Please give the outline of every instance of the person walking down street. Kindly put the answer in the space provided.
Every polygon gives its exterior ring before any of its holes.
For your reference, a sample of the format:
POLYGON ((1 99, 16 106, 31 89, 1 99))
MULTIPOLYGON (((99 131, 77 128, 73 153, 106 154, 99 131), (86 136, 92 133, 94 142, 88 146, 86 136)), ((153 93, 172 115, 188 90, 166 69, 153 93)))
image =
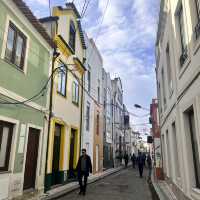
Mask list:
POLYGON ((82 149, 82 154, 79 159, 77 166, 77 169, 76 167, 78 174, 78 179, 80 187, 80 193, 79 191, 80 196, 81 194, 85 195, 86 194, 87 180, 90 172, 91 174, 92 172, 92 165, 91 161, 90 156, 86 154, 86 149, 82 149), (84 183, 83 181, 84 178, 84 183))
POLYGON ((145 161, 146 163, 146 154, 144 152, 142 155, 143 163, 143 167, 147 166, 146 165, 145 161))
POLYGON ((148 154, 147 159, 147 163, 149 172, 148 177, 148 181, 152 180, 151 179, 152 165, 152 160, 150 154, 148 154))
POLYGON ((127 168, 129 157, 127 153, 125 152, 124 156, 125 166, 127 168))
POLYGON ((136 158, 135 154, 133 153, 131 157, 132 165, 133 168, 135 168, 136 158))
POLYGON ((143 176, 143 171, 144 163, 143 156, 141 152, 139 152, 137 159, 138 166, 140 178, 144 177, 143 176))

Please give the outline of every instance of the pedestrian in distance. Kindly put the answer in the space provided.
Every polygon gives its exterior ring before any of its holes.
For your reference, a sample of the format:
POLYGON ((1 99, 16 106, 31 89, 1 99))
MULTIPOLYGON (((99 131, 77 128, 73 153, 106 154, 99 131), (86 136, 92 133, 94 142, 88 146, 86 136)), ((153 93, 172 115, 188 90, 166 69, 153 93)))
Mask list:
POLYGON ((127 168, 128 164, 129 158, 128 154, 125 152, 124 157, 125 164, 125 168, 127 168))
POLYGON ((85 195, 86 194, 87 180, 90 172, 91 174, 92 172, 92 165, 91 161, 90 156, 86 154, 86 149, 82 149, 82 154, 79 159, 77 166, 78 178, 80 189, 79 195, 80 194, 81 196, 81 194, 85 195), (84 178, 84 182, 83 180, 84 178))
POLYGON ((145 164, 146 160, 146 154, 144 152, 142 155, 143 162, 143 166, 146 167, 146 162, 145 164))
POLYGON ((137 159, 138 166, 140 178, 144 177, 143 176, 143 172, 144 162, 143 158, 144 159, 142 154, 143 153, 139 152, 137 159))
POLYGON ((136 161, 136 157, 134 153, 133 153, 131 157, 132 165, 133 168, 135 168, 136 161))
POLYGON ((148 181, 152 180, 151 179, 152 165, 152 160, 150 154, 148 154, 147 159, 147 163, 149 172, 148 177, 148 181))

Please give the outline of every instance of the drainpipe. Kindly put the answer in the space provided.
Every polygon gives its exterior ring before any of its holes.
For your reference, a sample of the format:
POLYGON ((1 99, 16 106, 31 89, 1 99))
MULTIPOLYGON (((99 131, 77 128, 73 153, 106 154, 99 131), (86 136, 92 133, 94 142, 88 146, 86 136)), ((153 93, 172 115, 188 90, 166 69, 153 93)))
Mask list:
POLYGON ((49 143, 50 129, 51 125, 52 111, 53 94, 53 80, 54 82, 53 77, 54 69, 55 61, 60 54, 61 53, 56 52, 56 48, 54 48, 52 62, 51 78, 50 91, 49 108, 49 115, 48 128, 47 141, 46 156, 45 173, 45 179, 44 188, 44 192, 48 191, 50 189, 48 185, 46 184, 48 183, 46 177, 47 173, 48 157, 49 143))
POLYGON ((112 120, 113 120, 112 123, 112 141, 113 155, 113 164, 115 169, 116 165, 116 161, 115 156, 116 158, 115 149, 115 144, 116 140, 115 133, 115 109, 116 109, 114 105, 115 105, 116 101, 115 103, 116 93, 116 91, 113 96, 114 96, 112 103, 112 115, 113 113, 112 120))
POLYGON ((84 74, 83 72, 81 79, 82 90, 81 91, 81 105, 80 120, 80 148, 79 152, 81 156, 81 150, 82 140, 82 136, 83 130, 82 132, 83 126, 82 128, 83 124, 83 115, 84 117, 83 108, 83 102, 84 104, 83 97, 84 96, 83 93, 84 88, 83 90, 84 86, 84 74))
POLYGON ((122 117, 123 115, 122 119, 122 123, 121 121, 122 125, 122 131, 124 132, 123 135, 124 136, 123 141, 123 152, 122 156, 124 156, 126 147, 125 140, 125 136, 126 132, 124 124, 125 109, 125 106, 123 100, 123 89, 122 92, 122 108, 123 106, 122 111, 122 117))

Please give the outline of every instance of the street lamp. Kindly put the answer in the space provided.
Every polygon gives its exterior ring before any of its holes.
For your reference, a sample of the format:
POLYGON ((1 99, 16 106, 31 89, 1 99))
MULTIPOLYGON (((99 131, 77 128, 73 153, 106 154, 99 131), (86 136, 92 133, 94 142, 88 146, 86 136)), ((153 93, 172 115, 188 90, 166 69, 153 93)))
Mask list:
POLYGON ((137 108, 142 108, 141 105, 137 104, 134 104, 134 107, 137 108))
POLYGON ((145 110, 150 111, 148 108, 145 108, 138 104, 134 104, 135 109, 136 108, 145 110))

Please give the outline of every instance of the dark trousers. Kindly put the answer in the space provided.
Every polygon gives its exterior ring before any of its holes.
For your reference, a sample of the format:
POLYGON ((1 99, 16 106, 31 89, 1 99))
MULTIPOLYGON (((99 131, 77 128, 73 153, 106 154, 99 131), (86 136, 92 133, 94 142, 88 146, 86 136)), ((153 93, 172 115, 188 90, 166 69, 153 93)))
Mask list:
POLYGON ((144 176, 143 175, 143 164, 140 164, 138 165, 140 177, 144 176))
POLYGON ((152 167, 149 167, 148 180, 151 180, 152 167))
POLYGON ((80 172, 79 176, 78 174, 78 179, 80 187, 80 192, 81 192, 85 193, 86 191, 87 184, 88 174, 84 172, 80 172), (84 182, 83 180, 84 178, 84 182))

